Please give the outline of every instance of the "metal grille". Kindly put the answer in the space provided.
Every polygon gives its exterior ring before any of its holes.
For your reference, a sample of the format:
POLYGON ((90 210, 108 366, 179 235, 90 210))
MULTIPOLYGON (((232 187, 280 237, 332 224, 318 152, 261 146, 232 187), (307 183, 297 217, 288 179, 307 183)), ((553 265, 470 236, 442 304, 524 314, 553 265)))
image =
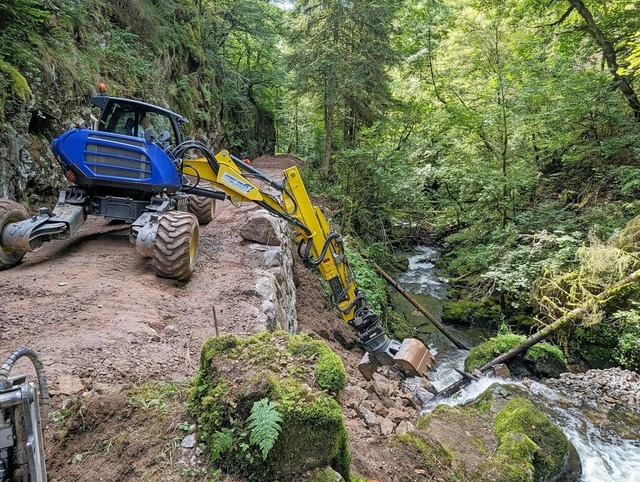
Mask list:
MULTIPOLYGON (((125 145, 119 146, 109 139, 114 144, 108 145, 88 142, 86 146, 85 157, 85 163, 96 175, 100 175, 114 177, 120 177, 130 179, 148 179, 151 175, 151 164, 143 153, 133 149, 128 149, 125 145)), ((118 139, 117 144, 126 144, 138 147, 144 147, 145 143, 134 139, 118 139)), ((89 137, 100 138, 99 136, 93 135, 89 137)))

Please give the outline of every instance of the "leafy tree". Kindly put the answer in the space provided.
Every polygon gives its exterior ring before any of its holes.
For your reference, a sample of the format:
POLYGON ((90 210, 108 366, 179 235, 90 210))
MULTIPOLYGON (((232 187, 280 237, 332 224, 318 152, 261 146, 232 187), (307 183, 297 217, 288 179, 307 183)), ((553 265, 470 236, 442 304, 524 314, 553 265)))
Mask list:
POLYGON ((315 99, 322 113, 324 135, 323 145, 322 170, 326 177, 331 169, 331 153, 334 142, 336 117, 340 117, 343 127, 343 139, 354 144, 359 129, 364 126, 371 126, 380 116, 384 107, 389 100, 387 68, 393 61, 394 55, 389 42, 391 20, 395 9, 393 2, 364 0, 341 1, 331 0, 302 0, 296 3, 292 16, 293 27, 290 33, 290 49, 289 62, 294 72, 294 88, 298 95, 311 94, 315 99))

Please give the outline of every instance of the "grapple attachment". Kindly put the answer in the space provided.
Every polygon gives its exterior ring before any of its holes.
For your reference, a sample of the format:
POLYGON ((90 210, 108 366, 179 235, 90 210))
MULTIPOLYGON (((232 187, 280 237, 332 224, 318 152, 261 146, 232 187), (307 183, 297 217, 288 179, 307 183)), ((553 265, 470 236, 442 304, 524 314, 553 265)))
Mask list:
POLYGON ((401 367, 409 373, 414 376, 426 377, 426 372, 433 366, 435 359, 427 347, 419 340, 413 338, 409 338, 400 343, 392 339, 383 352, 373 354, 369 353, 365 354, 359 363, 358 368, 366 380, 371 380, 374 372, 379 366, 396 364, 401 367))

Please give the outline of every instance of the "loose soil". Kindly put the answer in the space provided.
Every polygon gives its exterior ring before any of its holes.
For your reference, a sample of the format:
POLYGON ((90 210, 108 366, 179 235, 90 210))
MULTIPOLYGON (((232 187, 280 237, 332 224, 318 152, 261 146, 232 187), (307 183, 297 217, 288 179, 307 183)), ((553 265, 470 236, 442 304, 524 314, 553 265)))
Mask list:
MULTIPOLYGON (((188 418, 184 410, 185 391, 175 395, 168 417, 136 416, 123 389, 149 381, 184 381, 185 385, 197 370, 200 348, 206 338, 215 335, 214 308, 219 332, 245 336, 263 329, 256 320, 260 304, 253 287, 261 264, 238 232, 254 205, 235 207, 228 202, 218 202, 216 218, 209 225, 201 227, 199 257, 193 277, 186 283, 156 277, 151 260, 138 257, 128 238, 128 225, 113 225, 102 218, 89 218, 72 240, 50 242, 36 253, 28 253, 21 264, 0 274, 0 362, 17 347, 28 346, 36 351, 46 367, 54 414, 74 413, 74 427, 61 434, 51 417, 45 433, 49 479, 55 481, 135 481, 160 459, 174 463, 175 450, 162 459, 167 441, 174 446, 184 435, 175 427, 188 418), (111 450, 112 441, 129 432, 128 441, 111 450), (83 457, 88 451, 102 456, 83 457), (81 403, 82 409, 70 410, 81 403)), ((338 337, 346 346, 357 345, 356 339, 327 304, 321 280, 297 262, 296 268, 298 329, 325 338, 345 361, 350 385, 367 386, 356 368, 362 350, 348 351, 335 341, 338 337)), ((396 468, 403 463, 385 438, 371 433, 354 409, 344 408, 345 421, 350 438, 354 472, 386 482, 396 480, 396 468)), ((281 170, 299 162, 291 156, 257 158, 253 165, 280 181, 281 170)), ((181 471, 185 478, 156 475, 145 480, 198 480, 198 461, 192 458, 189 471, 181 471)), ((30 365, 21 362, 12 373, 30 372, 30 365)))

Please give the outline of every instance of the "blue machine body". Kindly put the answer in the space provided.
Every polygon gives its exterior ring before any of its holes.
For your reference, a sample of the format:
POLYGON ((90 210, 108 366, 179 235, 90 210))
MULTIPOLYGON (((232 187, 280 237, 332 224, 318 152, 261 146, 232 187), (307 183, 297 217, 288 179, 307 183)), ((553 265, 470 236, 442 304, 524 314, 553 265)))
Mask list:
POLYGON ((161 147, 144 139, 121 134, 80 128, 69 130, 52 141, 52 151, 65 170, 71 170, 76 178, 75 184, 82 187, 100 186, 124 189, 128 191, 135 191, 157 193, 163 192, 171 194, 179 190, 182 184, 179 170, 175 163, 161 147))

